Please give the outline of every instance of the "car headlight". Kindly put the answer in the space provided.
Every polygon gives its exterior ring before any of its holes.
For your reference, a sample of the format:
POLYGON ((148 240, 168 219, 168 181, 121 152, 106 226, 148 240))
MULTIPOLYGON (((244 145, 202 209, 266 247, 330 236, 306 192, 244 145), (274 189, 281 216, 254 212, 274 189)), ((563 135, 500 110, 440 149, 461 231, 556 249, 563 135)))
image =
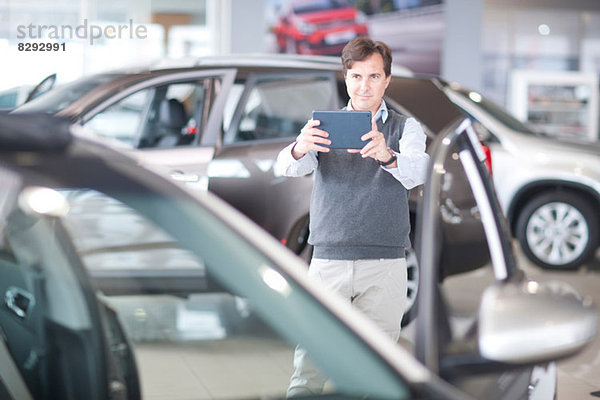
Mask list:
POLYGON ((297 28, 301 33, 305 35, 309 35, 316 31, 317 28, 315 24, 308 23, 301 20, 295 20, 297 28))
POLYGON ((367 24, 368 20, 366 15, 362 12, 358 11, 357 12, 355 19, 355 23, 360 25, 364 25, 367 24))

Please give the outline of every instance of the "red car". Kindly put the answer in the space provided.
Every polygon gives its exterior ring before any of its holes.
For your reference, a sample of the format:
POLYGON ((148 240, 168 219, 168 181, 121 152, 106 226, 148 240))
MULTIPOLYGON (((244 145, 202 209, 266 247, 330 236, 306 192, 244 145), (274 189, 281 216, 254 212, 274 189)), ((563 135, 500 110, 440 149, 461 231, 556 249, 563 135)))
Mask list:
POLYGON ((344 45, 357 36, 366 36, 368 32, 366 16, 344 0, 300 0, 288 2, 282 9, 279 22, 273 29, 276 36, 279 52, 305 54, 340 55, 344 45))

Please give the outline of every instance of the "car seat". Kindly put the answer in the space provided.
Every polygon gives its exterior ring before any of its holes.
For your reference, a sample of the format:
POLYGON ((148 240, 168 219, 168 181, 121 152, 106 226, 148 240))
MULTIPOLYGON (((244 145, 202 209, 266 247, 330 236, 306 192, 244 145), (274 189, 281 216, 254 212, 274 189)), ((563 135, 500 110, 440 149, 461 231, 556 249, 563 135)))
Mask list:
POLYGON ((159 118, 158 122, 160 134, 156 143, 156 147, 172 147, 178 145, 182 136, 182 130, 187 123, 188 119, 184 106, 179 100, 172 98, 170 99, 162 99, 159 109, 159 118))

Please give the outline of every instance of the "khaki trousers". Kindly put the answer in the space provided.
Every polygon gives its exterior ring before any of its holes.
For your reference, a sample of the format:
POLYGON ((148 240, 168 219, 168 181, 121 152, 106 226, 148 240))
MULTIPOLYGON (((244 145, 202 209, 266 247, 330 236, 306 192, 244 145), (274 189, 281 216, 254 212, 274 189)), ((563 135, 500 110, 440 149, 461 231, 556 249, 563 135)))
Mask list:
MULTIPOLYGON (((327 288, 341 296, 347 302, 370 318, 387 334, 396 342, 399 337, 402 317, 405 308, 407 287, 407 268, 405 259, 348 260, 338 260, 312 259, 308 273, 311 278, 319 281, 327 288)), ((295 351, 294 358, 294 366, 295 370, 290 380, 290 385, 287 393, 288 397, 321 393, 327 378, 322 376, 309 359, 307 353, 302 347, 298 346, 295 351)), ((319 327, 314 327, 317 334, 319 327)))

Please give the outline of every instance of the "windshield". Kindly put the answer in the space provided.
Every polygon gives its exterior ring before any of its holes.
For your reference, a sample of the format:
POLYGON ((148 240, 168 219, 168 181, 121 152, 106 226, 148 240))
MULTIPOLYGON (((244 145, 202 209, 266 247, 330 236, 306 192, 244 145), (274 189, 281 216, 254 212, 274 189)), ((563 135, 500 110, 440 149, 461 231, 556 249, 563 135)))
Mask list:
POLYGON ((70 105, 83 96, 99 86, 114 79, 119 75, 109 74, 102 74, 87 77, 65 85, 56 88, 17 108, 15 112, 39 112, 53 114, 58 112, 70 105))
MULTIPOLYGON (((52 276, 60 278, 78 267, 69 263, 81 260, 91 278, 100 301, 116 314, 135 356, 143 393, 150 398, 163 398, 167 381, 171 397, 206 400, 215 398, 230 399, 284 398, 292 372, 295 346, 300 343, 328 380, 326 394, 345 399, 368 397, 383 400, 398 400, 410 397, 406 382, 368 345, 276 263, 228 225, 244 223, 237 214, 217 216, 215 211, 179 193, 157 191, 105 168, 101 169, 103 192, 62 183, 55 187, 31 187, 14 177, 4 175, 0 166, 0 175, 10 196, 8 201, 0 194, 0 220, 8 223, 0 234, 17 232, 30 225, 29 218, 10 218, 12 214, 23 215, 21 208, 32 210, 38 199, 54 198, 62 211, 51 220, 67 229, 63 233, 45 229, 36 237, 26 236, 10 243, 14 252, 32 265, 58 271, 52 276), (70 238, 78 257, 58 261, 49 242, 60 239, 64 243, 70 238)), ((35 299, 40 313, 53 311, 79 330, 94 320, 81 299, 74 299, 74 290, 66 286, 78 284, 62 278, 55 286, 43 288, 55 303, 46 303, 21 281, 10 280, 10 271, 20 268, 19 261, 11 259, 4 274, 0 255, 0 290, 16 286, 14 295, 35 299)), ((22 346, 15 336, 10 336, 9 346, 13 354, 27 354, 28 344, 22 346)), ((27 305, 16 304, 13 313, 24 315, 29 312, 27 305)), ((73 170, 86 171, 90 164, 75 162, 73 170)), ((0 329, 5 329, 5 321, 0 316, 0 329)), ((99 183, 90 174, 89 184, 99 183)))
POLYGON ((487 99, 476 92, 464 89, 460 89, 452 88, 458 93, 459 93, 470 101, 476 104, 500 122, 512 130, 523 133, 537 135, 539 133, 532 130, 523 123, 515 118, 504 110, 504 109, 493 102, 487 99))
POLYGON ((294 5, 293 8, 295 14, 300 14, 316 12, 328 10, 333 9, 339 9, 348 8, 349 6, 345 1, 339 0, 315 0, 317 1, 302 2, 294 5))

